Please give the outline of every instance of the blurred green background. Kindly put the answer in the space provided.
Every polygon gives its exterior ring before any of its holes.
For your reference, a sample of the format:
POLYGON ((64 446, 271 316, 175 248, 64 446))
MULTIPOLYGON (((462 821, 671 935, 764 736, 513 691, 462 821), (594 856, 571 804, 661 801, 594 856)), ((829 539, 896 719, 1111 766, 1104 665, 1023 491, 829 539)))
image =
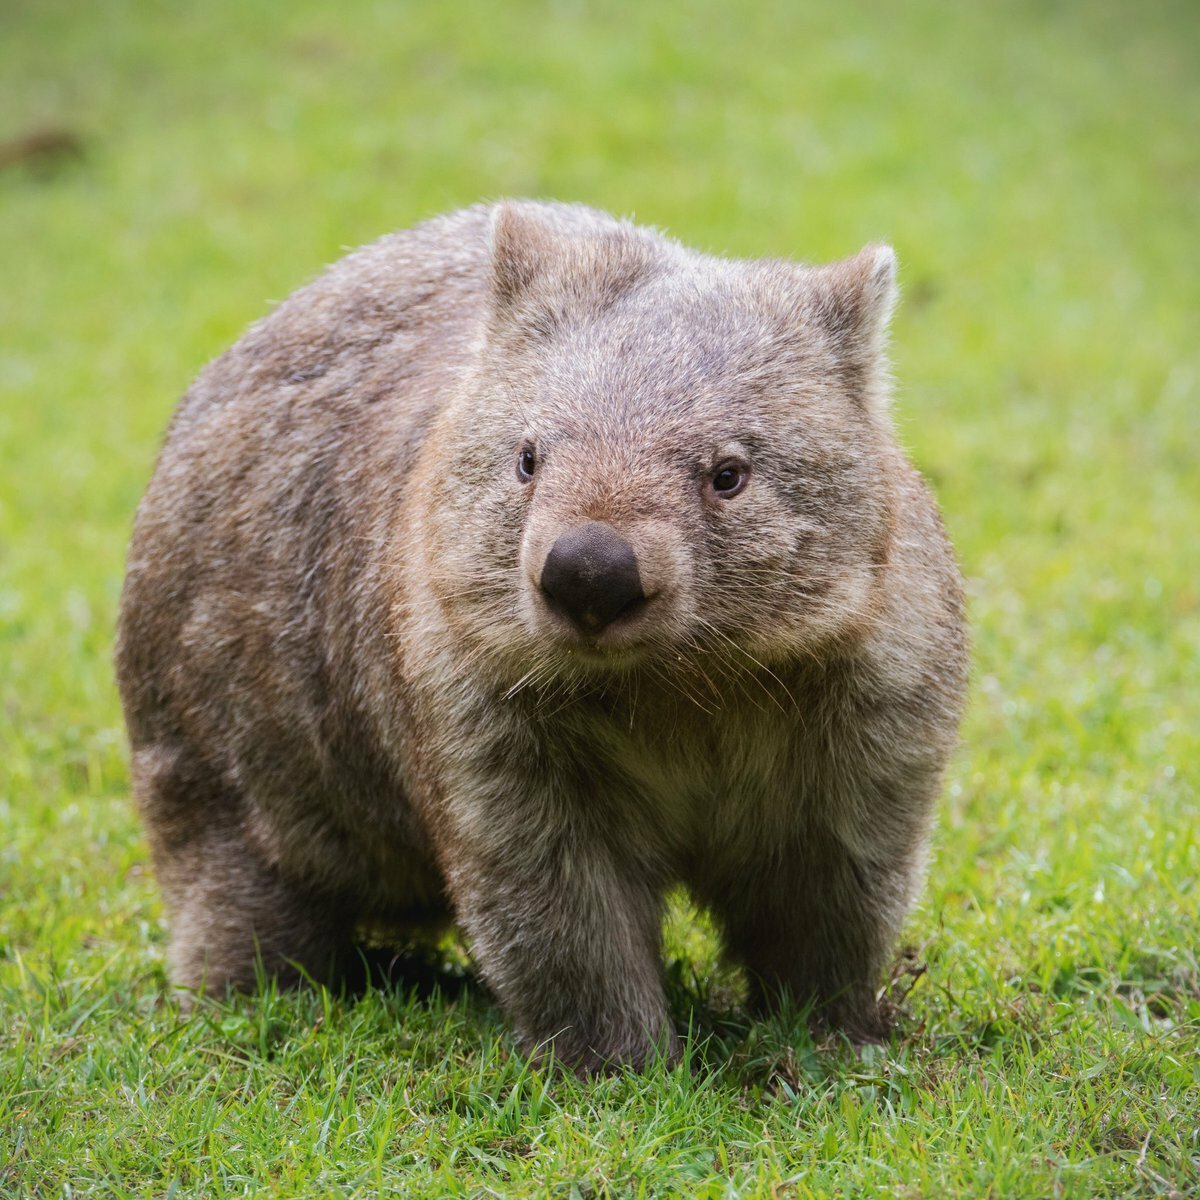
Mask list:
MULTIPOLYGON (((1152 3, 664 3, 173 3, 3 0, 0 10, 0 1000, 0 1189, 136 1193, 151 1181, 236 1186, 236 1162, 269 1164, 267 1188, 369 1189, 409 1135, 389 1134, 377 1161, 301 1130, 291 1158, 242 1088, 287 1089, 290 1068, 259 1061, 205 1118, 153 1083, 156 1069, 201 1082, 208 1068, 155 1054, 177 1018, 162 993, 160 913, 129 791, 109 654, 126 537, 172 405, 197 370, 269 307, 350 247, 449 208, 510 194, 577 200, 631 215, 712 252, 825 260, 883 238, 898 248, 904 296, 893 333, 900 435, 936 488, 968 578, 976 647, 972 703, 950 779, 928 892, 908 931, 930 973, 908 1000, 909 1033, 888 1062, 850 1067, 819 1057, 785 1070, 788 1048, 714 1076, 729 1092, 689 1135, 691 1085, 676 1077, 561 1092, 528 1153, 498 1152, 496 1123, 423 1104, 420 1090, 474 1077, 484 1098, 502 1085, 503 1032, 486 1006, 405 1009, 409 1024, 462 1021, 437 1083, 414 1073, 406 1119, 447 1144, 416 1155, 407 1187, 592 1195, 689 1179, 692 1194, 826 1194, 841 1187, 937 1195, 1151 1194, 1195 1181, 1198 1139, 1200 632, 1200 8, 1192 0, 1152 3), (699 1139, 713 1150, 688 1174, 668 1152, 699 1139), (98 1113, 123 1139, 108 1159, 96 1154, 98 1113), (208 1130, 204 1155, 187 1141, 187 1128, 208 1130)), ((337 1018, 358 1023, 365 1072, 397 1063, 395 996, 337 1018)), ((712 970, 712 941, 677 913, 672 969, 700 995, 712 970)), ((365 1089, 368 1129, 394 1091, 380 1074, 365 1089)), ((279 999, 283 1029, 302 1030, 305 998, 279 999)), ((213 1026, 205 1046, 219 1056, 233 1027, 213 1026)))

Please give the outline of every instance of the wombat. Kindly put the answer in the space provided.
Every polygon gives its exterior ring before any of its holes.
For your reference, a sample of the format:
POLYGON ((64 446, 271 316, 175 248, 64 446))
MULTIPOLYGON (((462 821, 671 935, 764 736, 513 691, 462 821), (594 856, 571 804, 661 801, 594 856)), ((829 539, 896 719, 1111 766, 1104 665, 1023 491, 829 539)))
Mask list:
POLYGON ((895 296, 895 255, 883 245, 825 267, 707 257, 649 230, 583 207, 520 201, 460 210, 354 252, 288 299, 203 372, 179 404, 135 523, 120 616, 116 664, 132 748, 133 780, 169 913, 171 976, 184 989, 253 985, 259 971, 331 979, 363 923, 407 931, 456 921, 524 1049, 589 1071, 678 1053, 660 979, 663 894, 680 884, 712 912, 731 960, 743 965, 756 1004, 790 995, 860 1040, 885 1034, 875 987, 922 873, 932 807, 960 716, 967 670, 960 579, 932 497, 893 440, 883 342, 895 296))

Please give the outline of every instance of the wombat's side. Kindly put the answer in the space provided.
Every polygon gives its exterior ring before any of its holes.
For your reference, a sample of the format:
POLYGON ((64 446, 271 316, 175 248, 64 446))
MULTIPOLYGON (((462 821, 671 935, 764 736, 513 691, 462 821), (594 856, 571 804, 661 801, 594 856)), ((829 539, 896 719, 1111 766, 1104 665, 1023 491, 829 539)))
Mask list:
POLYGON ((203 373, 179 406, 136 522, 120 619, 118 670, 133 752, 134 782, 171 918, 171 972, 186 987, 252 984, 259 954, 269 970, 328 975, 363 921, 405 926, 457 919, 526 1048, 547 1047, 581 1070, 675 1050, 660 979, 659 940, 663 891, 682 881, 713 913, 763 999, 787 989, 860 1037, 881 1033, 874 986, 921 875, 930 812, 959 718, 966 668, 959 579, 932 498, 895 445, 887 414, 883 340, 894 296, 894 255, 880 246, 828 267, 718 260, 585 208, 521 202, 459 212, 361 249, 292 297, 203 373))

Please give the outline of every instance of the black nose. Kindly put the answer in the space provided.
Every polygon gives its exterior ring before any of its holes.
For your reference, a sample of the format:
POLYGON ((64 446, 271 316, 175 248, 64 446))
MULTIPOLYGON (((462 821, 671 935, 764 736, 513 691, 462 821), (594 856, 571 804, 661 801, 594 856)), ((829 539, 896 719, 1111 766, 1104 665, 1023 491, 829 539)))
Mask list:
POLYGON ((561 535, 550 550, 541 574, 541 586, 550 604, 585 632, 595 633, 607 626, 620 615, 645 599, 635 554, 631 546, 611 526, 601 522, 588 522, 561 535))

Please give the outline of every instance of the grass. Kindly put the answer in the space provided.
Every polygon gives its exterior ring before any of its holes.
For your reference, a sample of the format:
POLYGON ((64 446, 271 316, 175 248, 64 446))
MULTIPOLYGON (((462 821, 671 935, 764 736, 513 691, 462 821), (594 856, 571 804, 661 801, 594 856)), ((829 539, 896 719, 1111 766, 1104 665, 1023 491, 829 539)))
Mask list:
POLYGON ((160 3, 9 0, 0 13, 0 140, 55 127, 77 135, 84 149, 0 168, 0 1196, 345 1195, 1066 1197, 1192 1195, 1200 1188, 1200 559, 1200 224, 1200 11, 1190 2, 932 4, 600 4, 160 3), (947 788, 929 887, 906 932, 920 973, 897 973, 902 1033, 884 1055, 814 1045, 797 1015, 753 1025, 739 1011, 703 920, 678 903, 667 936, 672 999, 689 1036, 686 1066, 583 1084, 524 1066, 485 996, 373 991, 356 1001, 316 991, 236 999, 181 1018, 163 978, 161 912, 132 804, 109 654, 127 530, 174 400, 200 365, 343 248, 449 207, 503 194, 548 194, 629 212, 708 249, 824 259, 884 236, 899 248, 906 296, 894 333, 905 443, 936 486, 968 577, 976 645, 972 703, 947 788))

